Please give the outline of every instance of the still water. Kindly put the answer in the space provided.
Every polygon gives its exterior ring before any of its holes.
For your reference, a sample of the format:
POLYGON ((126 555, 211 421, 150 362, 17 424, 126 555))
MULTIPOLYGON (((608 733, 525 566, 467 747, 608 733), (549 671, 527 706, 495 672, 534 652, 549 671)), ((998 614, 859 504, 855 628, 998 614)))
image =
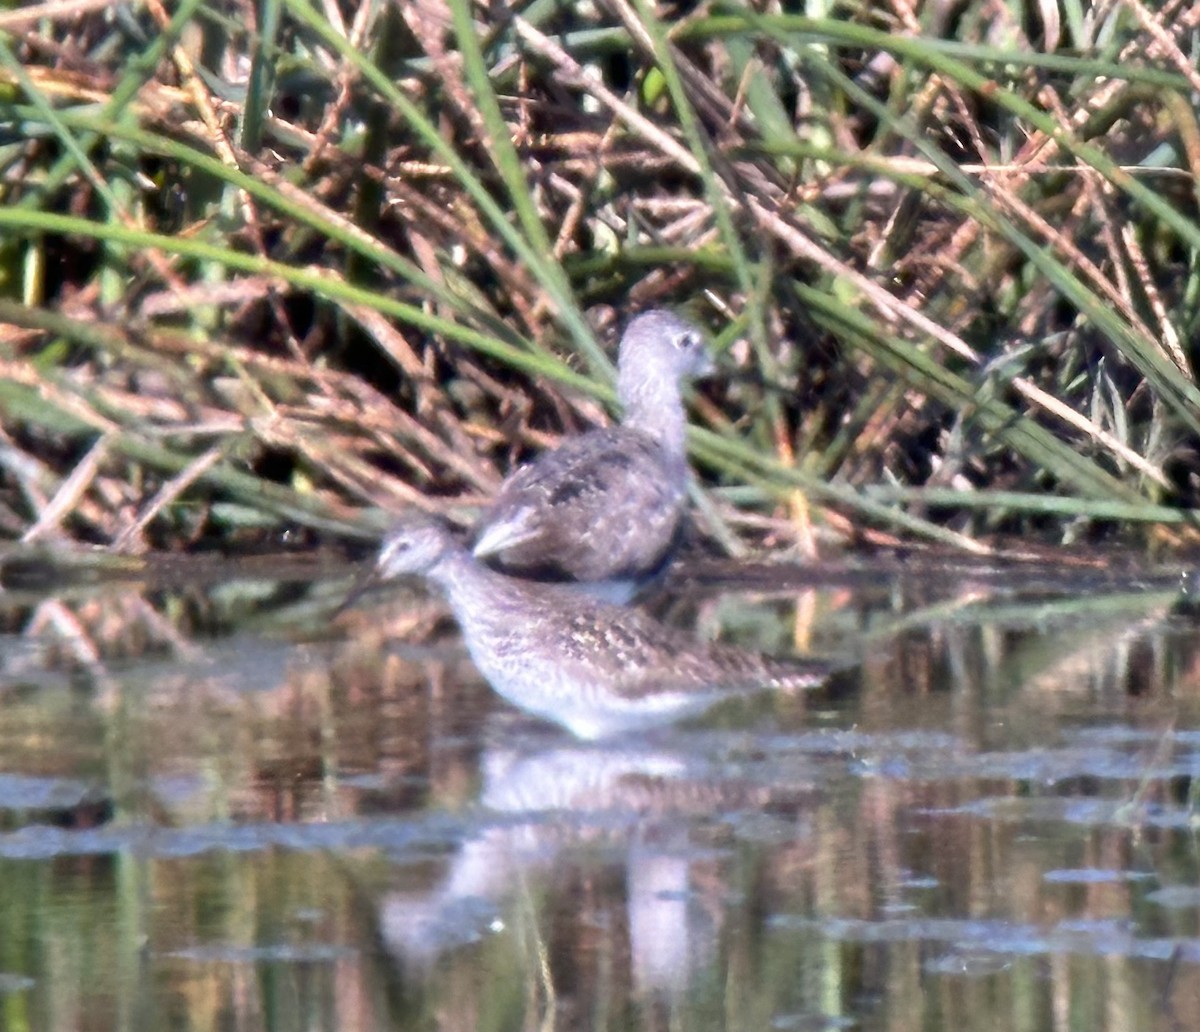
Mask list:
POLYGON ((815 587, 775 574, 742 584, 694 583, 654 604, 664 621, 771 653, 822 652, 848 663, 826 689, 735 700, 683 725, 588 744, 503 702, 476 675, 441 604, 415 584, 394 585, 335 618, 351 571, 293 572, 287 580, 194 577, 6 589, 0 596, 0 1027, 8 1029, 377 1029, 1108 1030, 1195 1028, 1200 1018, 1200 859, 1195 792, 1200 765, 1200 625, 1176 606, 1178 575, 1099 576, 1070 569, 945 567, 914 562, 836 570, 815 587))

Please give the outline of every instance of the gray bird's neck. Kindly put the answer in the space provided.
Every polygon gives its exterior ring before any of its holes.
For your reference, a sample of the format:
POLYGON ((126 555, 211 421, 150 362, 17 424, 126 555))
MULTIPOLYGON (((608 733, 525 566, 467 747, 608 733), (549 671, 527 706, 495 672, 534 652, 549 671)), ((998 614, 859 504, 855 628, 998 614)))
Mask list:
POLYGON ((679 384, 672 380, 666 382, 661 378, 630 374, 620 376, 618 391, 623 407, 623 425, 641 431, 659 442, 668 456, 683 463, 686 449, 685 439, 686 421, 679 384))
POLYGON ((490 609, 502 608, 508 594, 508 579, 480 563, 464 549, 457 548, 441 557, 428 572, 428 577, 438 585, 459 622, 463 626, 487 614, 490 609))

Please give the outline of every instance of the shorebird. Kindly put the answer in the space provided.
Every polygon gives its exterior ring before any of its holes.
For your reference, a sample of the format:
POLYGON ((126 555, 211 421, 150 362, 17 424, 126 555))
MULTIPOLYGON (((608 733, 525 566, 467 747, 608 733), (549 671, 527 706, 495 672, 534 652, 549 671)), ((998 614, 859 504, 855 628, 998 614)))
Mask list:
POLYGON ((560 724, 580 739, 591 740, 668 723, 698 714, 725 699, 769 689, 795 690, 817 686, 833 669, 822 660, 773 658, 722 644, 699 642, 683 631, 662 625, 641 611, 606 602, 566 586, 526 581, 492 570, 475 559, 446 526, 421 516, 410 516, 385 537, 377 562, 377 573, 385 579, 405 574, 420 574, 440 588, 456 618, 473 662, 497 693, 527 711, 560 724))
POLYGON ((685 439, 686 419, 681 396, 681 381, 710 371, 713 363, 699 331, 687 321, 665 310, 650 310, 634 318, 623 333, 618 356, 618 396, 624 412, 620 425, 571 438, 511 474, 474 530, 473 554, 503 572, 549 580, 625 582, 626 594, 662 566, 676 538, 685 504, 688 471, 685 439))

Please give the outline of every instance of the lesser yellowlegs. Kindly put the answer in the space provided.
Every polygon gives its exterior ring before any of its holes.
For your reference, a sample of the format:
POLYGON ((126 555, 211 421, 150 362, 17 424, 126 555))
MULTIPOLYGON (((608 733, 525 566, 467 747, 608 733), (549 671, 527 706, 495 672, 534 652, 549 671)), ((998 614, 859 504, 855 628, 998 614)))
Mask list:
POLYGON ((680 390, 683 379, 707 372, 712 362, 697 328, 669 311, 653 310, 634 317, 623 334, 618 359, 618 395, 624 411, 621 425, 571 438, 510 475, 474 531, 473 553, 504 572, 543 579, 586 581, 635 581, 654 572, 663 562, 676 537, 686 498, 687 472, 685 437, 686 421, 680 390))
POLYGON ((563 725, 581 739, 593 739, 670 722, 694 715, 729 697, 771 688, 798 689, 817 685, 832 671, 823 660, 773 658, 722 644, 699 642, 681 630, 664 626, 641 611, 605 602, 565 586, 522 580, 495 571, 478 562, 444 525, 413 515, 386 537, 376 566, 381 577, 392 577, 407 573, 424 575, 442 590, 459 623, 466 646, 476 666, 498 693, 525 710, 563 725))

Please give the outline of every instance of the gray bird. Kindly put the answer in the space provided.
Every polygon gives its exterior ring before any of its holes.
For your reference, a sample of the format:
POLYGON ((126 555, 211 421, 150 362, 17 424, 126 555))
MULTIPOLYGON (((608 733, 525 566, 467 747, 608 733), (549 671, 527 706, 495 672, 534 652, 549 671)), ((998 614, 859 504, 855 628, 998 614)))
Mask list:
POLYGON ((633 318, 623 334, 618 355, 618 396, 624 411, 621 425, 573 437, 511 474, 474 530, 473 554, 503 572, 542 579, 634 583, 654 573, 663 563, 676 538, 684 508, 688 473, 685 439, 686 419, 681 396, 681 381, 710 371, 712 362, 700 332, 690 323, 666 310, 652 310, 633 318))
POLYGON ((375 567, 382 578, 418 573, 438 585, 458 621, 471 659, 496 692, 520 708, 564 726, 577 737, 588 740, 673 722, 699 713, 728 698, 769 689, 799 689, 817 686, 833 669, 822 660, 773 658, 722 644, 699 642, 685 632, 662 625, 641 611, 606 602, 563 585, 537 583, 504 575, 479 563, 444 525, 416 515, 407 518, 385 538, 375 567))

